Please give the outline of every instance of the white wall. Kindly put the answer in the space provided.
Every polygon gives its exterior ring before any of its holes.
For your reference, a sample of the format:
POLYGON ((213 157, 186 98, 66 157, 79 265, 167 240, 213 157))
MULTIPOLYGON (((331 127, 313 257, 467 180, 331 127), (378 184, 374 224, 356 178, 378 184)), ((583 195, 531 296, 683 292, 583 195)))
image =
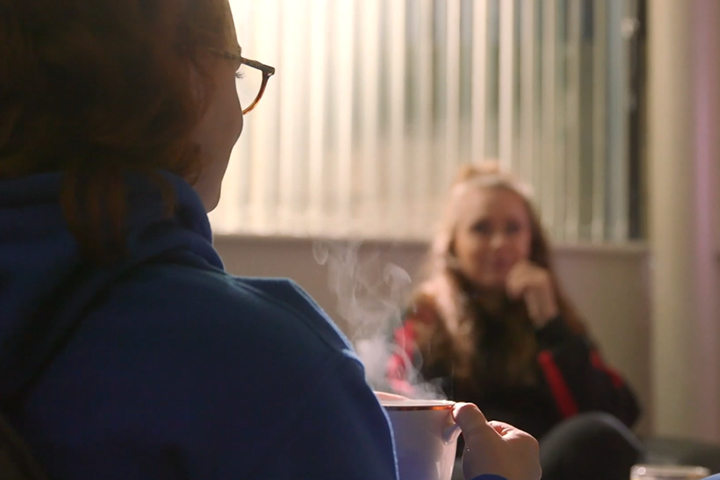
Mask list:
MULTIPOLYGON (((559 246, 556 250, 556 263, 563 283, 569 295, 585 318, 594 337, 600 344, 607 362, 622 372, 634 388, 643 403, 645 413, 639 427, 640 432, 650 432, 650 412, 649 337, 647 255, 645 247, 579 247, 559 246)), ((224 260, 227 270, 235 274, 253 276, 282 276, 292 278, 302 285, 337 322, 347 332, 347 324, 336 314, 336 299, 328 287, 327 269, 315 261, 312 249, 312 241, 303 239, 238 237, 219 236, 215 240, 215 245, 224 260)), ((363 243, 364 254, 378 254, 382 262, 393 262, 413 274, 423 260, 426 246, 421 243, 393 244, 378 242, 363 243)))
POLYGON ((563 285, 590 327, 591 334, 599 345, 607 363, 621 372, 636 392, 643 408, 643 415, 637 427, 638 432, 645 433, 652 431, 652 402, 650 374, 650 333, 651 325, 649 313, 650 307, 648 265, 648 255, 644 246, 605 247, 580 247, 560 246, 557 250, 555 259, 563 285))
POLYGON ((656 412, 655 430, 665 435, 692 437, 720 441, 720 305, 717 300, 720 282, 716 263, 717 252, 713 236, 718 220, 718 180, 714 177, 720 158, 720 3, 716 0, 654 0, 648 3, 648 50, 647 155, 649 194, 649 242, 653 263, 652 302, 651 308, 653 321, 651 362, 656 412))

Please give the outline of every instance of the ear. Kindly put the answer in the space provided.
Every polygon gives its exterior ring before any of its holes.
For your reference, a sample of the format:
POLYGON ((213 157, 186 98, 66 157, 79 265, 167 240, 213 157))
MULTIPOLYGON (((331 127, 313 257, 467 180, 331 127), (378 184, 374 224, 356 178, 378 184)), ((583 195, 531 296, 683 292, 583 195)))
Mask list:
POLYGON ((200 106, 207 103, 209 97, 211 97, 214 86, 214 81, 211 72, 213 72, 214 63, 218 60, 214 55, 204 48, 199 48, 193 60, 188 61, 188 77, 193 96, 200 106))

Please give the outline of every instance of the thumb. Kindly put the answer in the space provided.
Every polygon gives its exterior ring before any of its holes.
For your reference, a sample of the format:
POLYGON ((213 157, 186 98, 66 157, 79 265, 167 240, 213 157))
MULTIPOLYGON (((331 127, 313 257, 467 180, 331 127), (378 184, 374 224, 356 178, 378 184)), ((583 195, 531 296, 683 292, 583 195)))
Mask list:
POLYGON ((453 406, 453 418, 460 426, 465 437, 472 436, 478 436, 497 435, 493 427, 489 425, 484 415, 475 404, 458 402, 453 406))

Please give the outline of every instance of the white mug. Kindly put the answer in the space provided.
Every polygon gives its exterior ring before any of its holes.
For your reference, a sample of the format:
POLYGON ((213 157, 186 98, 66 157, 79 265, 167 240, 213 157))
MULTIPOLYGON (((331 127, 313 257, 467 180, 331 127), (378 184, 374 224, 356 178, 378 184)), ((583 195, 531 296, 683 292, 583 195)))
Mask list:
POLYGON ((380 400, 388 414, 392 425, 397 452, 400 480, 450 480, 454 464, 457 440, 460 432, 459 426, 452 419, 452 409, 455 402, 435 400, 380 400))

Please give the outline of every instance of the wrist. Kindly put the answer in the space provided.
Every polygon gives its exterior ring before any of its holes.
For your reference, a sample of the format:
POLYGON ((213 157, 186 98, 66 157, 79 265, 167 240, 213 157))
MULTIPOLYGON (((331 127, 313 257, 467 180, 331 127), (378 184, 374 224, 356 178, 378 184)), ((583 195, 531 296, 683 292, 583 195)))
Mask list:
POLYGON ((553 311, 544 315, 540 321, 535 321, 535 329, 540 330, 544 328, 554 321, 560 317, 557 311, 553 311))
POLYGON ((574 335, 567 325, 562 316, 558 314, 541 327, 536 328, 535 333, 538 344, 542 348, 547 348, 562 343, 574 335))

